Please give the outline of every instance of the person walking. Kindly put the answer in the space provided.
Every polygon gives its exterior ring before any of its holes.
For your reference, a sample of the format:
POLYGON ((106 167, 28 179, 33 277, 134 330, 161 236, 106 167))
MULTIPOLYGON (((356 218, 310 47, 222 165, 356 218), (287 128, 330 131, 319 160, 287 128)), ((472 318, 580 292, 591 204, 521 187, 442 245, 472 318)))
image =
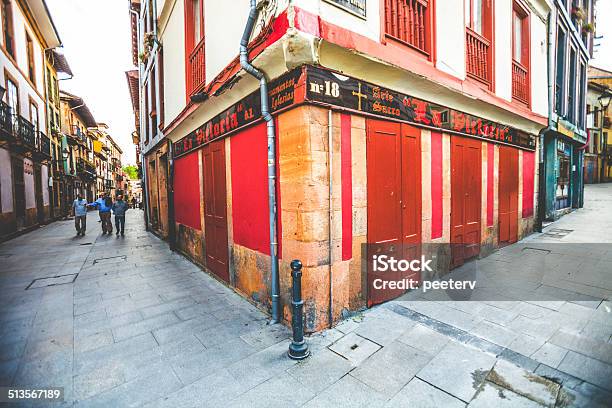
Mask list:
POLYGON ((77 236, 85 235, 86 228, 87 208, 88 204, 81 193, 78 193, 77 198, 73 202, 72 206, 75 223, 75 227, 77 232, 77 236))
POLYGON ((118 195, 116 201, 112 205, 112 210, 114 214, 115 218, 115 223, 116 235, 119 235, 120 232, 122 237, 124 235, 125 223, 125 214, 129 207, 127 202, 123 200, 123 195, 118 195))
POLYGON ((131 202, 133 210, 134 209, 136 209, 137 202, 136 197, 132 197, 131 202))
POLYGON ((94 203, 88 204, 98 209, 101 222, 102 232, 103 235, 107 233, 111 234, 113 229, 112 227, 111 218, 112 200, 109 195, 104 193, 100 193, 100 196, 94 203))

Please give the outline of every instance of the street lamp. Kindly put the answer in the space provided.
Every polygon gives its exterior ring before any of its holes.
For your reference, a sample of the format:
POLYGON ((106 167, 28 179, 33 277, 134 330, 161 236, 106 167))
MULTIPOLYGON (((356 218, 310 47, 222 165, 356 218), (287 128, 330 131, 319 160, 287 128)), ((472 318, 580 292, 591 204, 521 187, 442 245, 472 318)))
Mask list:
POLYGON ((68 159, 70 155, 70 151, 66 148, 65 147, 62 151, 62 156, 64 160, 68 160, 68 159))
POLYGON ((603 143, 602 150, 602 164, 601 171, 600 182, 604 182, 607 174, 607 165, 606 161, 607 157, 607 135, 605 138, 603 132, 606 113, 612 99, 612 94, 606 91, 599 96, 598 101, 601 107, 601 113, 600 134, 603 143))

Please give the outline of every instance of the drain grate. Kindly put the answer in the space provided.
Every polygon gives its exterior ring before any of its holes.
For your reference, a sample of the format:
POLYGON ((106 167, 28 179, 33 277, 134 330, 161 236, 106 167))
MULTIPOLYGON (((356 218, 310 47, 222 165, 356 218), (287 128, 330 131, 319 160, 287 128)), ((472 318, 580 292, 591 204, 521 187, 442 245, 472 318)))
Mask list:
POLYGON ((133 248, 143 248, 152 247, 152 245, 150 244, 147 244, 143 245, 138 245, 133 248))
POLYGON ((8 258, 12 256, 14 254, 7 253, 3 253, 5 254, 0 254, 0 258, 8 258))
POLYGON ((68 284, 72 283, 77 279, 78 273, 76 274, 71 274, 54 276, 52 277, 38 278, 32 281, 26 288, 26 290, 46 287, 53 286, 68 284))
POLYGON ((89 243, 84 243, 78 244, 81 246, 86 246, 94 244, 91 242, 87 242, 89 243))
POLYGON ((551 229, 544 234, 545 235, 552 238, 558 238, 560 239, 566 236, 570 233, 574 231, 575 230, 569 229, 562 229, 554 228, 556 229, 551 229))
POLYGON ((103 257, 94 259, 93 264, 97 264, 114 263, 125 261, 127 260, 127 256, 125 255, 118 255, 120 256, 107 257, 103 257))
POLYGON ((548 254, 551 253, 551 250, 540 248, 528 247, 526 247, 522 249, 522 252, 532 252, 548 254))

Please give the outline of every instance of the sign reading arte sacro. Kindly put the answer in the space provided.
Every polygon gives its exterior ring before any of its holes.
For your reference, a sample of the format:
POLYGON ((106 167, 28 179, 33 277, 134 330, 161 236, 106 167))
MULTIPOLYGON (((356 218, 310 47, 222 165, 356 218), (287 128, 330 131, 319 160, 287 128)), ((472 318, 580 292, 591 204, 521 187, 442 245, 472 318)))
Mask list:
MULTIPOLYGON (((423 100, 318 67, 304 66, 290 71, 269 83, 269 99, 270 111, 274 113, 302 103, 316 104, 335 107, 370 116, 375 116, 397 120, 433 129, 496 142, 531 150, 536 149, 535 137, 512 127, 423 100)), ((186 136, 174 143, 174 157, 178 157, 261 119, 260 91, 258 89, 220 113, 186 136)))
POLYGON ((535 138, 528 134, 508 126, 504 125, 450 108, 439 105, 388 89, 326 70, 310 67, 308 71, 306 93, 306 99, 310 101, 342 106, 360 112, 414 123, 420 125, 507 144, 531 150, 535 149, 535 138))
POLYGON ((338 7, 346 10, 353 14, 365 19, 366 17, 366 0, 323 0, 334 5, 338 7))

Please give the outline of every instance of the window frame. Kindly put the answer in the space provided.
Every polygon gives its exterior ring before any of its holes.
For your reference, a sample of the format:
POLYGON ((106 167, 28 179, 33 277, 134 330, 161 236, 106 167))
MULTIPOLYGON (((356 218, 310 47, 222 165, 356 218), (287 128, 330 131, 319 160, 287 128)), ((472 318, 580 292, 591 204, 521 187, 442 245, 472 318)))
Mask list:
POLYGON ((192 75, 191 57, 195 50, 202 47, 205 55, 205 44, 206 40, 205 31, 205 23, 204 0, 184 0, 185 34, 185 68, 186 92, 187 104, 190 100, 190 96, 200 91, 204 86, 206 82, 205 67, 205 63, 203 66, 204 71, 203 76, 203 80, 198 84, 193 84, 191 79, 192 75), (195 42, 194 11, 194 1, 199 1, 199 12, 200 28, 201 37, 197 43, 195 42))
MULTIPOLYGON (((381 18, 381 41, 384 45, 388 42, 395 43, 407 48, 419 55, 425 58, 429 61, 434 62, 436 51, 436 4, 437 0, 416 0, 421 3, 426 3, 425 34, 425 39, 424 43, 425 49, 422 49, 388 32, 387 9, 388 2, 399 1, 397 0, 383 0, 380 2, 381 18)), ((406 0, 398 0, 405 2, 406 0)))
POLYGON ((463 22, 464 28, 464 41, 466 60, 466 79, 473 81, 491 92, 495 91, 495 0, 482 0, 482 33, 480 33, 474 29, 474 22, 473 18, 474 2, 480 0, 463 0, 464 16, 463 22), (481 38, 488 42, 487 70, 488 82, 468 71, 468 34, 477 38, 481 38), (469 21, 466 15, 467 12, 466 7, 467 2, 470 6, 469 15, 469 21))
POLYGON ((15 41, 14 20, 13 9, 11 0, 0 0, 1 4, 0 3, 2 18, 2 24, 3 46, 9 56, 10 55, 15 61, 16 57, 15 41))
MULTIPOLYGON (((521 0, 513 0, 512 9, 511 39, 512 57, 512 64, 516 63, 526 71, 527 87, 526 101, 523 101, 515 97, 514 92, 512 92, 512 101, 526 105, 527 107, 531 107, 531 33, 531 14, 528 7, 521 0), (521 37, 520 60, 516 60, 516 32, 515 27, 516 17, 520 20, 521 27, 520 32, 521 37)), ((511 75, 514 75, 512 70, 511 75)))
POLYGON ((36 67, 34 47, 34 43, 31 37, 26 28, 25 33, 26 50, 27 66, 27 78, 32 84, 36 89, 36 67))

